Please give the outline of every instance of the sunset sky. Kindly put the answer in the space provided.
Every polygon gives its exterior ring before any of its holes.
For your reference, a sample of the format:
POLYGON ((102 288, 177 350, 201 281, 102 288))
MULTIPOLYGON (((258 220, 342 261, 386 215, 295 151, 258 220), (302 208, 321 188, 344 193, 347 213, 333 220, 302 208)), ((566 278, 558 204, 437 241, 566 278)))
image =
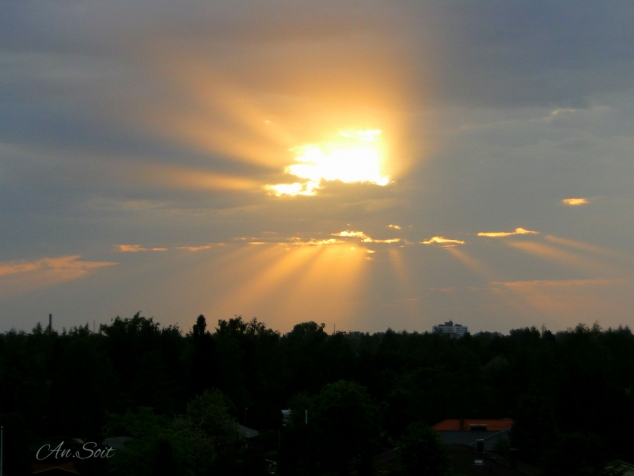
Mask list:
POLYGON ((271 0, 183 1, 0 1, 0 330, 30 329, 53 313, 56 328, 105 322, 137 313, 189 330, 200 313, 211 323, 240 315, 286 333, 298 322, 313 320, 333 329, 375 332, 387 330, 425 331, 449 318, 476 331, 501 331, 535 325, 557 330, 598 320, 602 326, 634 325, 634 1, 573 0, 520 2, 504 0, 328 1, 271 0))

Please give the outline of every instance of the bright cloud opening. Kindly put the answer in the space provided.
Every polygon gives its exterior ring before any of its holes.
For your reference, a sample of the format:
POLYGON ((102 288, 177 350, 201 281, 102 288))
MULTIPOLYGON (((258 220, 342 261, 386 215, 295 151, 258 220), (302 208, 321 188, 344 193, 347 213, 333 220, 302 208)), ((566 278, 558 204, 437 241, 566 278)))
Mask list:
POLYGON ((361 238, 363 243, 396 243, 400 241, 400 238, 386 239, 382 240, 378 239, 374 239, 367 235, 361 231, 354 231, 347 230, 337 233, 332 233, 332 236, 346 237, 351 238, 361 238))
POLYGON ((382 174, 383 156, 379 140, 381 130, 361 130, 357 131, 340 131, 339 135, 340 139, 332 143, 320 145, 311 144, 298 147, 292 150, 296 153, 295 164, 286 167, 285 172, 289 174, 304 180, 304 182, 297 182, 290 184, 267 185, 266 188, 277 196, 288 195, 315 195, 323 181, 340 181, 344 183, 370 183, 382 186, 388 185, 390 178, 382 174))
POLYGON ((338 233, 333 233, 332 236, 349 237, 351 237, 368 238, 363 231, 354 231, 346 230, 338 233))

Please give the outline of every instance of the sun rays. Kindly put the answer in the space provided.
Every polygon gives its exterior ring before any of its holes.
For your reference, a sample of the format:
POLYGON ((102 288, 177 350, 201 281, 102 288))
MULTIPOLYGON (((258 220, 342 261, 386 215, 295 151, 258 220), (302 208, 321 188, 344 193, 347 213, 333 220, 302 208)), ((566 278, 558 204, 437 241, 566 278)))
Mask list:
MULTIPOLYGON (((449 304, 475 299, 474 313, 490 312, 518 323, 538 319, 556 324, 557 319, 572 319, 576 312, 595 313, 603 305, 611 309, 608 299, 615 298, 609 289, 614 286, 622 290, 632 286, 632 271, 620 252, 588 243, 543 233, 502 232, 494 238, 465 232, 451 238, 417 239, 405 229, 398 230, 403 236, 399 239, 378 235, 382 229, 366 230, 352 227, 337 232, 283 237, 276 233, 236 238, 224 243, 198 244, 163 247, 160 253, 120 253, 124 256, 154 257, 169 256, 170 264, 185 259, 197 264, 184 275, 175 271, 174 279, 183 285, 183 295, 209 294, 200 303, 202 309, 213 309, 213 315, 254 315, 285 329, 299 320, 336 321, 338 328, 352 328, 367 307, 379 305, 415 326, 420 325, 420 317, 433 308, 432 301, 447 303, 446 311, 451 314, 460 308, 449 304), (445 277, 427 274, 431 262, 442 263, 449 273, 461 272, 460 283, 445 283, 445 277), (385 295, 383 301, 375 303, 373 297, 378 291, 385 295), (551 270, 537 278, 533 272, 538 269, 551 270), (509 272, 508 261, 516 263, 517 270, 509 272), (450 266, 451 261, 461 264, 458 268, 450 266), (549 266, 538 268, 540 261, 549 266)), ((133 250, 152 250, 158 246, 137 244, 133 250)), ((384 225, 383 232, 394 232, 395 228, 384 225)))
POLYGON ((356 308, 356 303, 362 295, 364 278, 363 270, 369 266, 364 248, 342 244, 323 244, 308 246, 297 246, 281 243, 268 243, 252 248, 257 250, 247 256, 232 260, 231 266, 237 269, 245 269, 249 270, 233 292, 221 298, 214 306, 219 310, 246 310, 264 308, 274 310, 276 318, 290 325, 298 319, 298 314, 317 316, 330 316, 342 322, 352 317, 356 308))

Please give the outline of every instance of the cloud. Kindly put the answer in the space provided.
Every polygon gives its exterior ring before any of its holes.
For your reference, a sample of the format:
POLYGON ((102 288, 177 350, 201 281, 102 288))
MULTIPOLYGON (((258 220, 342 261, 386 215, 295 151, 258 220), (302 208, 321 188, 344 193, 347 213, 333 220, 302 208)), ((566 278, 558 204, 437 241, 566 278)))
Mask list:
POLYGON ((401 227, 398 225, 393 224, 389 224, 388 227, 396 230, 401 230, 401 227))
POLYGON ((363 231, 354 231, 346 230, 338 233, 332 233, 332 236, 349 237, 357 237, 361 238, 366 239, 368 238, 363 231))
POLYGON ((392 243, 396 243, 400 241, 400 238, 386 239, 374 239, 367 235, 361 231, 354 231, 346 230, 341 232, 332 234, 333 236, 362 238, 362 242, 367 243, 385 243, 389 244, 392 243))
POLYGON ((345 243, 345 241, 333 239, 329 239, 319 240, 312 239, 308 241, 293 241, 292 244, 298 246, 317 246, 334 245, 341 244, 345 243))
POLYGON ((289 246, 323 246, 345 244, 346 242, 342 240, 333 239, 321 239, 321 240, 312 238, 305 240, 299 237, 292 237, 284 241, 279 241, 265 240, 257 238, 252 238, 245 244, 252 245, 280 245, 288 247, 289 246))
POLYGON ((0 262, 0 299, 12 295, 22 294, 34 289, 82 277, 94 270, 99 268, 113 266, 119 263, 114 262, 80 261, 80 255, 70 255, 58 257, 50 257, 29 261, 18 261, 0 262))
POLYGON ((561 200, 563 201, 561 202, 566 205, 572 206, 576 206, 588 204, 590 202, 585 198, 569 198, 561 200))
POLYGON ((422 244, 429 245, 433 244, 450 245, 464 244, 465 242, 461 240, 448 239, 441 236, 434 236, 428 240, 420 242, 422 244))
POLYGON ((198 251, 210 249, 213 245, 205 245, 201 246, 184 246, 177 247, 175 248, 194 252, 198 251))
POLYGON ((387 244, 400 242, 400 238, 388 239, 380 240, 382 239, 373 239, 369 237, 368 237, 363 240, 363 242, 370 243, 387 243, 387 244))
POLYGON ((32 261, 22 261, 0 262, 0 276, 23 273, 34 271, 47 271, 58 273, 66 273, 71 272, 71 274, 78 273, 78 275, 84 274, 89 270, 101 267, 115 265, 118 263, 112 262, 102 262, 78 261, 81 255, 73 255, 54 258, 44 258, 32 261))
POLYGON ((477 236, 492 237, 496 238, 499 237, 505 237, 515 235, 538 234, 540 233, 536 231, 527 230, 522 228, 516 228, 514 232, 479 232, 477 236))
POLYGON ((137 244, 130 244, 132 245, 124 244, 120 244, 116 246, 120 252, 129 252, 134 253, 134 252, 157 251, 167 251, 167 248, 161 247, 146 248, 141 246, 137 244))

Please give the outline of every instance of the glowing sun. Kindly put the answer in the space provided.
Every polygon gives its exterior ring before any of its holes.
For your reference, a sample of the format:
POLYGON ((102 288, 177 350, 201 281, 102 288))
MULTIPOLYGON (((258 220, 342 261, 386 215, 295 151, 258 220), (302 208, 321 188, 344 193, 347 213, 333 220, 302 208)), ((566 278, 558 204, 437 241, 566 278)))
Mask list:
POLYGON ((379 139, 381 130, 361 130, 357 131, 340 131, 337 141, 322 145, 309 144, 291 149, 296 153, 295 164, 286 167, 285 172, 305 181, 288 184, 267 185, 266 188, 277 196, 288 195, 314 195, 323 181, 334 181, 338 180, 345 183, 364 182, 383 186, 389 184, 389 177, 382 174, 383 155, 379 139))

